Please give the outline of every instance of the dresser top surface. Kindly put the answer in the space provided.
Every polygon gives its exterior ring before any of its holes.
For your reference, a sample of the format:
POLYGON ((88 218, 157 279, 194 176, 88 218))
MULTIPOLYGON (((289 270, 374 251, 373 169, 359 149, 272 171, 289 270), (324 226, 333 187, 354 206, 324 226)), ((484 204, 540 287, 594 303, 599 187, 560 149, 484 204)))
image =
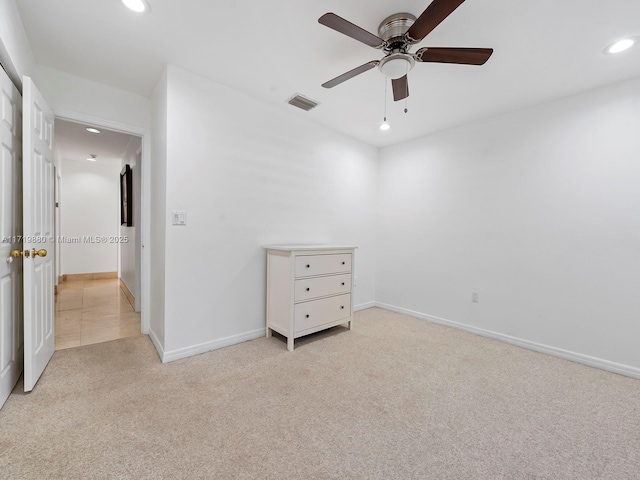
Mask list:
POLYGON ((315 251, 338 250, 353 250, 357 248, 356 246, 334 245, 269 245, 262 247, 268 250, 289 251, 315 251))

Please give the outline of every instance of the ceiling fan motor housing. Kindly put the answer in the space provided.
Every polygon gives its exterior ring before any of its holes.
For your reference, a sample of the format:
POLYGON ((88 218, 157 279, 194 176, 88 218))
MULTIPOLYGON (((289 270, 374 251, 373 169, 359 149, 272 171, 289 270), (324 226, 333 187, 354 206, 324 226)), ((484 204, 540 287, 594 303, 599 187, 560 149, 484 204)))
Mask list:
POLYGON ((385 18, 381 23, 378 29, 378 36, 387 42, 385 50, 389 51, 400 50, 405 51, 408 45, 405 38, 405 34, 415 21, 416 17, 409 13, 397 13, 385 18))
POLYGON ((413 67, 415 63, 414 57, 406 52, 410 46, 406 39, 405 34, 417 18, 409 13, 398 13, 390 16, 383 20, 378 29, 378 36, 386 41, 383 48, 388 54, 380 62, 378 66, 381 72, 389 78, 394 79, 400 78, 407 74, 413 67))

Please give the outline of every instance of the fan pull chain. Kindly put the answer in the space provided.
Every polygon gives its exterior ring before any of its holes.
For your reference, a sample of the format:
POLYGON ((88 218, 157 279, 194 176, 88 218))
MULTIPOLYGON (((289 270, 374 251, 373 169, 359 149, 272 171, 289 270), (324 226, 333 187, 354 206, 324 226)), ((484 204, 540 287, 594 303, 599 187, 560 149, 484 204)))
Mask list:
POLYGON ((385 78, 385 83, 384 102, 384 118, 383 120, 386 124, 387 118, 387 89, 388 81, 386 77, 385 78))
MULTIPOLYGON (((408 107, 407 109, 408 104, 408 79, 407 82, 406 84, 407 86, 407 93, 406 91, 407 96, 405 96, 405 105, 404 112, 405 114, 408 113, 408 107)), ((407 62, 406 69, 406 78, 409 79, 408 78, 409 67, 407 62)))

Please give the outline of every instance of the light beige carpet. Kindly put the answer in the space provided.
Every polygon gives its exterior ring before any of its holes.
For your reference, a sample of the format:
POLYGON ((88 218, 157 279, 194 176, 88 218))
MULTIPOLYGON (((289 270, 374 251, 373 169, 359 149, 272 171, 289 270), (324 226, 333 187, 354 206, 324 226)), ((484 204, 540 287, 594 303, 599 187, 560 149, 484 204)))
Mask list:
POLYGON ((640 479, 640 382, 383 310, 372 309, 358 313, 353 331, 340 327, 298 341, 296 350, 289 354, 281 338, 260 339, 162 366, 147 336, 56 352, 40 382, 31 394, 14 393, 0 412, 0 478, 21 479, 69 478, 236 479, 640 479))

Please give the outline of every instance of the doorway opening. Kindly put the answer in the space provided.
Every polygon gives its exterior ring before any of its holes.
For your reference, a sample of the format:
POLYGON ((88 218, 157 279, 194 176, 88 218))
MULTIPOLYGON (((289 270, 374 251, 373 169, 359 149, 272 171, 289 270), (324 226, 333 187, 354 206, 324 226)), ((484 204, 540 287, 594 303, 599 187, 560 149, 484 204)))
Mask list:
POLYGON ((136 134, 118 131, 90 123, 74 121, 56 117, 54 132, 56 154, 59 158, 55 181, 56 262, 55 331, 55 349, 58 350, 140 335, 144 330, 141 322, 142 290, 141 286, 142 234, 141 222, 142 180, 142 137, 136 134))

